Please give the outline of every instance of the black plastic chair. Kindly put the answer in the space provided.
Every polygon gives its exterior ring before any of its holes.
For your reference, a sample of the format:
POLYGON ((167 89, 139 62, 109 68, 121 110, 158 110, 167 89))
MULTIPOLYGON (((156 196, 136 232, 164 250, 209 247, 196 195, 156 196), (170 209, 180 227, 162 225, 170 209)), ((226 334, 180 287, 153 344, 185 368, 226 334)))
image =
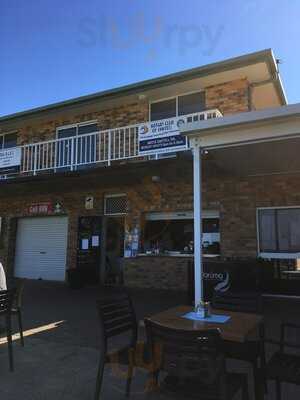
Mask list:
POLYGON ((4 291, 0 291, 0 317, 3 317, 5 320, 5 327, 8 346, 9 363, 10 371, 13 372, 14 368, 13 358, 12 337, 12 328, 11 324, 12 306, 15 296, 16 292, 16 289, 11 289, 4 291))
MULTIPOLYGON (((252 365, 254 382, 255 395, 256 399, 262 398, 262 387, 263 383, 267 393, 267 385, 265 375, 266 361, 264 340, 265 336, 264 324, 262 323, 259 327, 259 336, 258 340, 248 341, 245 343, 237 343, 226 341, 224 343, 224 348, 226 357, 250 363, 252 365)), ((230 311, 250 313, 261 314, 262 312, 262 304, 261 295, 255 292, 246 292, 242 293, 238 292, 231 292, 221 293, 215 292, 212 302, 213 308, 230 311)))
MULTIPOLYGON (((279 351, 275 352, 271 358, 267 365, 266 372, 266 376, 268 380, 274 380, 276 383, 276 396, 277 400, 281 400, 281 383, 284 382, 291 383, 296 385, 300 385, 300 344, 293 343, 287 340, 286 335, 287 329, 291 329, 299 332, 297 337, 300 337, 300 325, 288 323, 283 323, 281 326, 281 332, 279 346, 279 351), (290 348, 290 352, 286 352, 286 348, 290 348), (297 355, 296 350, 299 350, 297 355)), ((270 342, 274 344, 271 340, 270 342)))
POLYGON ((97 377, 95 396, 95 400, 99 400, 102 384, 105 364, 117 364, 128 365, 128 370, 126 388, 126 396, 129 396, 134 368, 139 367, 146 368, 146 345, 142 342, 138 342, 138 327, 135 313, 131 298, 128 294, 123 291, 116 291, 112 288, 112 292, 107 296, 97 302, 99 316, 101 328, 101 352, 97 377), (128 344, 118 349, 111 352, 109 350, 109 339, 124 334, 128 335, 128 332, 130 335, 128 344))
POLYGON ((223 342, 221 338, 219 330, 204 330, 200 332, 188 332, 184 330, 171 329, 155 323, 149 319, 145 319, 145 323, 153 369, 152 374, 152 381, 154 386, 159 386, 163 390, 172 393, 172 397, 178 395, 182 398, 187 398, 194 397, 198 399, 221 400, 225 400, 232 399, 242 389, 242 400, 248 400, 248 383, 246 374, 226 373, 225 358, 223 348, 223 342), (167 374, 166 378, 159 384, 159 376, 162 371, 167 374))

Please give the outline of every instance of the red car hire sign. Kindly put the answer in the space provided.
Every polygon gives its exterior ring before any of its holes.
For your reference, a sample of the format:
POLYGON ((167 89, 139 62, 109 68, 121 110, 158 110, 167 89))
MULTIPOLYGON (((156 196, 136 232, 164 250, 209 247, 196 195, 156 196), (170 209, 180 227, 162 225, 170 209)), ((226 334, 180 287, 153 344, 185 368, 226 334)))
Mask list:
POLYGON ((52 203, 48 202, 44 202, 46 203, 39 203, 33 204, 28 207, 28 213, 31 214, 49 214, 53 212, 53 208, 52 203))

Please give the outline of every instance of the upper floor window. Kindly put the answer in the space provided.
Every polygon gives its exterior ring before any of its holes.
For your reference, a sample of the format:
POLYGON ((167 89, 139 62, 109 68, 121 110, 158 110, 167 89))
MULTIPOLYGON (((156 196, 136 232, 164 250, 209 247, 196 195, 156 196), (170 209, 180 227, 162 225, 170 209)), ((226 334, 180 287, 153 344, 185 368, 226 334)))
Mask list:
POLYGON ((88 164, 92 164, 96 162, 97 154, 97 146, 96 148, 97 138, 95 134, 98 130, 97 123, 93 121, 91 122, 64 126, 57 128, 57 138, 60 139, 56 148, 56 167, 62 169, 71 167, 72 165, 76 164, 76 168, 86 167, 88 164), (75 141, 71 138, 78 136, 75 141))
POLYGON ((13 133, 11 133, 0 135, 0 149, 12 148, 17 146, 17 133, 15 132, 13 133))
POLYGON ((86 123, 78 124, 74 125, 64 126, 57 128, 57 134, 58 138, 65 138, 72 137, 77 135, 81 135, 94 133, 98 131, 97 124, 96 122, 89 122, 91 123, 86 123))
POLYGON ((189 94, 181 95, 173 98, 160 101, 154 102, 150 104, 150 117, 151 121, 172 118, 178 116, 190 114, 200 112, 205 110, 205 91, 200 91, 189 94))
POLYGON ((206 92, 203 91, 199 92, 186 95, 180 96, 178 96, 178 116, 190 114, 200 112, 204 110, 205 110, 205 93, 206 92))
POLYGON ((152 121, 171 118, 176 117, 177 102, 175 97, 174 99, 169 99, 157 102, 151 104, 150 115, 151 121, 152 121))
POLYGON ((259 209, 258 214, 259 249, 261 253, 296 253, 300 252, 300 208, 274 208, 270 209, 259 209))

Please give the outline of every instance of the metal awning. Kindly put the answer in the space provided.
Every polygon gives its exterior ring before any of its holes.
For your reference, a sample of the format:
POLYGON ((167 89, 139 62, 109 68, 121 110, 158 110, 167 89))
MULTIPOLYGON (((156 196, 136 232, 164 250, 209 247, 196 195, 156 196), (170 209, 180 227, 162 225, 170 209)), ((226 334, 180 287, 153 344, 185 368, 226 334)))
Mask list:
POLYGON ((194 216, 195 276, 195 304, 199 303, 203 298, 202 281, 202 248, 201 244, 202 230, 202 165, 204 160, 212 162, 221 171, 240 176, 263 176, 277 174, 300 173, 300 159, 299 155, 300 143, 300 104, 278 108, 245 113, 221 118, 217 121, 210 121, 188 124, 182 129, 182 133, 189 137, 193 155, 194 181, 194 216))

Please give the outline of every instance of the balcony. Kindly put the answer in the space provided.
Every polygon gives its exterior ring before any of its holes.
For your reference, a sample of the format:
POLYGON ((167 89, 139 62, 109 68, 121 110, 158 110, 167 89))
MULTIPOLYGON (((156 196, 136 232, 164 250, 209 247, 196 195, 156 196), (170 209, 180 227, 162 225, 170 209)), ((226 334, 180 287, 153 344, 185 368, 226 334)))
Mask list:
MULTIPOLYGON (((146 152, 140 148, 139 135, 142 129, 150 123, 139 124, 105 130, 87 134, 23 145, 13 149, 6 149, 6 153, 11 152, 11 157, 19 160, 14 164, 8 160, 7 164, 1 163, 1 150, 0 153, 0 179, 6 179, 25 176, 30 176, 45 173, 55 173, 78 170, 90 167, 101 166, 109 166, 113 163, 138 159, 144 160, 154 156, 159 152, 154 149, 146 152)), ((176 118, 178 127, 179 121, 186 124, 207 119, 223 117, 219 110, 215 109, 187 115, 176 118)), ((167 148, 165 152, 162 147, 159 151, 160 154, 171 152, 185 151, 189 149, 189 143, 171 149, 167 148)), ((175 119, 156 121, 154 122, 158 124, 165 125, 175 119)), ((180 129, 175 127, 178 135, 180 129)), ((7 154, 2 156, 10 158, 7 154)))

